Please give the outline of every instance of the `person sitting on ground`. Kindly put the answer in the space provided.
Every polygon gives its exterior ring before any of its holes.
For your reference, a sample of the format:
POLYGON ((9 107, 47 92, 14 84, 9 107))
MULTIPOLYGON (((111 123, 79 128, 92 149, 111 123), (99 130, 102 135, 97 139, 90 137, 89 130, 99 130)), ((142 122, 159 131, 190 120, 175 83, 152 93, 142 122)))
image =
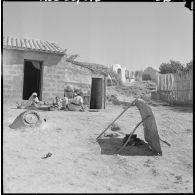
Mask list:
POLYGON ((35 107, 39 107, 41 103, 38 98, 37 95, 36 91, 35 93, 34 91, 31 96, 29 98, 26 106, 24 107, 26 108, 30 108, 33 107, 31 108, 35 107))
POLYGON ((57 108, 57 110, 61 110, 62 108, 62 99, 58 96, 57 95, 53 103, 53 106, 57 108))
POLYGON ((83 97, 83 92, 81 91, 77 91, 79 92, 75 93, 75 97, 70 99, 69 100, 67 106, 68 110, 75 111, 85 111, 84 103, 83 99, 82 95, 83 97))
POLYGON ((50 111, 57 110, 61 110, 62 108, 62 99, 58 96, 57 95, 53 101, 52 105, 48 108, 50 111))
POLYGON ((37 105, 39 102, 39 98, 38 100, 37 93, 35 92, 33 92, 31 96, 30 96, 28 100, 29 100, 29 103, 30 101, 32 105, 37 105))
POLYGON ((16 104, 17 104, 17 108, 26 108, 34 106, 36 107, 39 103, 39 99, 38 99, 36 91, 35 93, 34 91, 30 97, 29 97, 28 101, 24 103, 22 102, 17 101, 16 104))
POLYGON ((64 97, 62 100, 62 110, 67 111, 68 109, 68 105, 69 101, 68 97, 64 97))

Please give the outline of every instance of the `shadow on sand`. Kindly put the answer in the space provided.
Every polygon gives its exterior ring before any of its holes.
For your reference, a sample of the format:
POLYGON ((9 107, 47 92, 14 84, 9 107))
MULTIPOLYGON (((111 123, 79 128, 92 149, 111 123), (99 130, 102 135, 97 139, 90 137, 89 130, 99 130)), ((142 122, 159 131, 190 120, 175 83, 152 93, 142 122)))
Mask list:
POLYGON ((193 105, 187 105, 189 106, 185 105, 171 105, 165 102, 156 101, 153 101, 148 103, 150 106, 156 107, 161 106, 165 106, 171 110, 177 112, 189 113, 193 113, 193 105))
POLYGON ((24 110, 29 110, 42 111, 50 111, 49 108, 50 107, 37 107, 39 108, 33 107, 29 107, 31 108, 10 108, 13 109, 18 109, 19 110, 20 109, 26 111, 24 110))
MULTIPOLYGON (((121 138, 103 138, 98 140, 98 144, 100 145, 101 150, 101 154, 108 155, 112 155, 116 154, 117 151, 122 147, 123 143, 123 139, 121 138)), ((120 153, 121 156, 155 156, 158 154, 156 154, 152 151, 149 149, 149 145, 146 142, 145 144, 136 146, 126 146, 120 153)))
POLYGON ((170 106, 170 109, 177 112, 188 113, 193 113, 193 106, 185 107, 187 106, 170 106))

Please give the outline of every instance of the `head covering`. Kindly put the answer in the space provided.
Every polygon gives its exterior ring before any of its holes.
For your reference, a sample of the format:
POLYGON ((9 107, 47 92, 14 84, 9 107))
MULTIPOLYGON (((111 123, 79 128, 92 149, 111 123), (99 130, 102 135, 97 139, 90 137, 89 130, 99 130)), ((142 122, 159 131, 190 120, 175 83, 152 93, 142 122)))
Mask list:
POLYGON ((77 96, 78 95, 82 96, 83 94, 83 92, 81 90, 77 92, 77 96))
POLYGON ((37 96, 37 94, 38 93, 34 92, 33 91, 32 96, 37 96))
POLYGON ((79 89, 78 88, 74 88, 74 93, 76 93, 76 95, 79 91, 79 89))

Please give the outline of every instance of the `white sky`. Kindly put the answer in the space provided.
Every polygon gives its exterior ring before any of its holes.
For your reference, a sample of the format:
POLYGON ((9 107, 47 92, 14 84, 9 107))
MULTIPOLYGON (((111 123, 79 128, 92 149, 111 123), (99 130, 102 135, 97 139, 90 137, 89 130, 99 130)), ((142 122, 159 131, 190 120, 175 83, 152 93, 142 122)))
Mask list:
POLYGON ((171 59, 185 63, 189 62, 192 58, 193 36, 193 12, 183 6, 185 2, 170 3, 168 2, 147 3, 141 2, 137 3, 133 2, 126 3, 120 2, 103 3, 89 2, 81 2, 78 4, 74 2, 3 2, 3 34, 23 38, 27 37, 45 40, 51 40, 56 42, 63 48, 68 50, 68 54, 80 54, 78 60, 83 61, 109 65, 116 63, 126 66, 129 70, 142 70, 149 66, 158 69, 162 62, 167 62, 171 59))

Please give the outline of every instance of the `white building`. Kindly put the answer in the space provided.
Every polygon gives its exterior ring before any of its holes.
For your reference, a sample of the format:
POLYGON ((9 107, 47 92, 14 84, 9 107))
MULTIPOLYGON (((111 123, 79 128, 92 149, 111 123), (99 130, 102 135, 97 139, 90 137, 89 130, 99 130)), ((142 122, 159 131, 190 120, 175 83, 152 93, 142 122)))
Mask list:
POLYGON ((123 68, 120 64, 116 64, 112 65, 112 70, 118 74, 120 76, 122 83, 126 83, 126 76, 125 75, 126 67, 123 68))

